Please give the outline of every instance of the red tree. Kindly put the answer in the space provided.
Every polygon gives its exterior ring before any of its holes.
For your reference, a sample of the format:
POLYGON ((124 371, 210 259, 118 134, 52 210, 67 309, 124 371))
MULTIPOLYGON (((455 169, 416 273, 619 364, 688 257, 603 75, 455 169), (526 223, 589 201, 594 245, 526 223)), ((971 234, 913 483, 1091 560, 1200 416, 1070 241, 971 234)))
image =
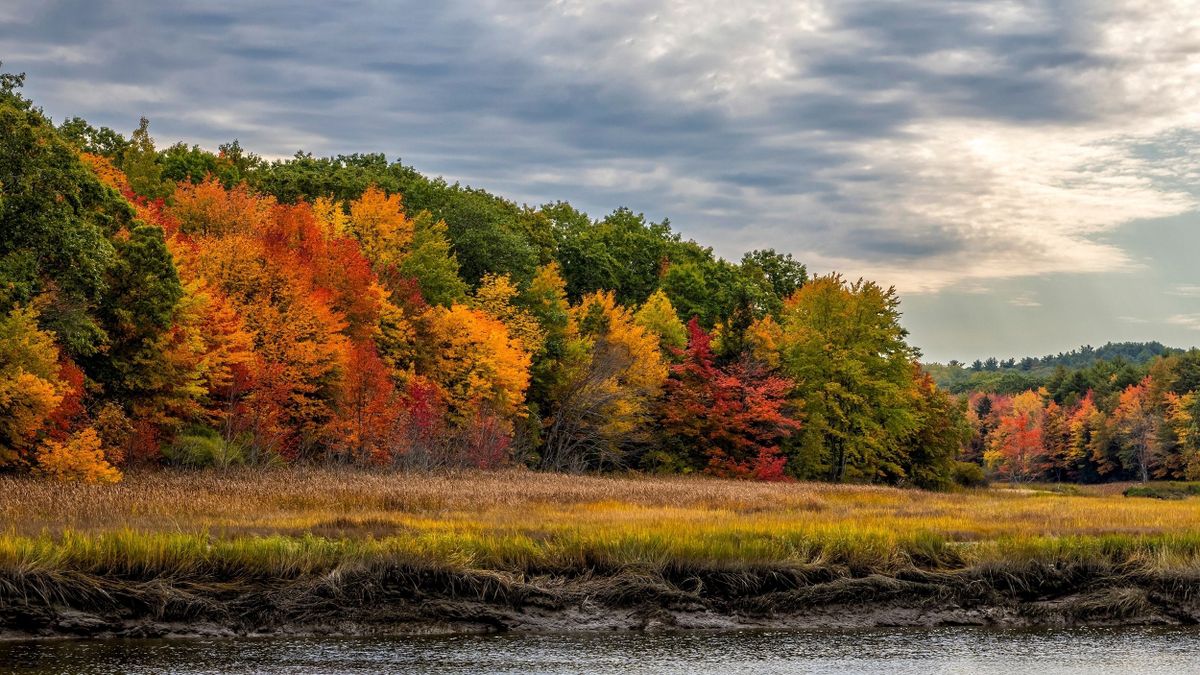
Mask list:
POLYGON ((770 374, 760 365, 744 360, 723 368, 717 366, 711 347, 711 338, 693 318, 688 325, 689 340, 682 363, 672 367, 672 375, 666 385, 668 394, 661 417, 665 432, 687 446, 698 451, 708 473, 721 476, 752 478, 763 480, 783 480, 786 460, 779 449, 779 442, 800 427, 798 422, 784 414, 783 410, 792 381, 770 374))
POLYGON ((401 410, 401 400, 392 382, 388 371, 370 341, 352 346, 338 407, 335 444, 344 448, 351 457, 357 461, 383 464, 392 463, 397 451, 396 432, 401 410))

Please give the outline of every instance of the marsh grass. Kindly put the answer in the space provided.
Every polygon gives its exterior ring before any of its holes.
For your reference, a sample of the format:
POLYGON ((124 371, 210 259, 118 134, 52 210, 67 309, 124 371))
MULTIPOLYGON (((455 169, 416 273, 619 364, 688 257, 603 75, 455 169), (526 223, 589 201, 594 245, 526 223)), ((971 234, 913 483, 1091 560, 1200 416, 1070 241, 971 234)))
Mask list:
POLYGON ((1123 568, 1191 570, 1200 567, 1200 501, 1131 500, 1109 492, 985 489, 954 493, 932 493, 879 487, 738 482, 695 477, 593 477, 524 472, 433 474, 409 474, 319 469, 249 470, 133 474, 117 486, 62 484, 15 477, 0 478, 0 566, 11 572, 64 571, 127 579, 186 578, 294 579, 379 561, 451 569, 490 570, 523 575, 559 573, 593 574, 625 569, 784 567, 836 566, 853 571, 888 573, 910 568, 949 570, 1000 564, 1097 564, 1123 568))

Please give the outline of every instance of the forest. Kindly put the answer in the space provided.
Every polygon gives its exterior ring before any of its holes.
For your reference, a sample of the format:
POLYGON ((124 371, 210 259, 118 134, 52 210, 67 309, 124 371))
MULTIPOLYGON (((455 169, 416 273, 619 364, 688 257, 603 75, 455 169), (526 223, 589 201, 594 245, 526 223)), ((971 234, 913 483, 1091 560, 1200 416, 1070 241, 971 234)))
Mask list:
POLYGON ((405 469, 526 467, 569 472, 624 470, 777 480, 827 480, 940 488, 982 482, 985 472, 1014 481, 1200 477, 1200 355, 1147 346, 1151 356, 1077 359, 923 367, 900 322, 900 300, 893 288, 831 274, 814 276, 789 254, 754 249, 734 263, 625 207, 596 220, 563 201, 522 207, 482 190, 432 179, 380 154, 264 160, 233 142, 214 152, 180 143, 159 149, 145 120, 128 136, 74 117, 56 125, 22 93, 23 75, 2 75, 0 100, 0 467, 62 480, 113 482, 138 466, 349 465, 405 469), (963 374, 1016 374, 1018 383, 963 374))

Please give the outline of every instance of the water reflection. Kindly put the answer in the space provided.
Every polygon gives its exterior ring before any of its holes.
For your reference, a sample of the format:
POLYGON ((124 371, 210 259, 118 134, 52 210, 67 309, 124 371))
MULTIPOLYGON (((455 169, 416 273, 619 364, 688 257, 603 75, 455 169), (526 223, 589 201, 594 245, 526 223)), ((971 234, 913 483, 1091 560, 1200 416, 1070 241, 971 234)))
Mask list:
POLYGON ((1085 629, 1054 631, 1027 631, 951 628, 942 629, 833 632, 750 631, 727 633, 622 633, 346 638, 285 638, 0 642, 0 668, 5 672, 42 675, 53 673, 169 673, 173 675, 240 672, 275 673, 508 673, 521 675, 583 673, 632 675, 642 673, 759 674, 786 673, 869 673, 908 674, 1037 672, 1041 675, 1094 674, 1105 672, 1171 673, 1200 672, 1200 632, 1189 629, 1085 629))

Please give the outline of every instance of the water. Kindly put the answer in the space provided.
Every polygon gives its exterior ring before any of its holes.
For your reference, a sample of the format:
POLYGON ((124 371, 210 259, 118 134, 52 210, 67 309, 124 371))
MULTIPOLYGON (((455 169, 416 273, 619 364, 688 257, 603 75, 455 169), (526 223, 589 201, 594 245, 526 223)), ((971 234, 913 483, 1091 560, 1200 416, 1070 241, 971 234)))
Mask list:
POLYGON ((1117 673, 1200 673, 1200 629, 1083 629, 1052 631, 953 629, 897 629, 842 632, 749 631, 724 633, 619 633, 406 637, 120 640, 0 642, 0 672, 44 675, 54 673, 88 674, 113 673, 190 675, 204 673, 507 673, 524 675, 582 673, 631 675, 668 673, 727 674, 885 673, 891 675, 977 674, 1033 672, 1042 675, 1117 673))

